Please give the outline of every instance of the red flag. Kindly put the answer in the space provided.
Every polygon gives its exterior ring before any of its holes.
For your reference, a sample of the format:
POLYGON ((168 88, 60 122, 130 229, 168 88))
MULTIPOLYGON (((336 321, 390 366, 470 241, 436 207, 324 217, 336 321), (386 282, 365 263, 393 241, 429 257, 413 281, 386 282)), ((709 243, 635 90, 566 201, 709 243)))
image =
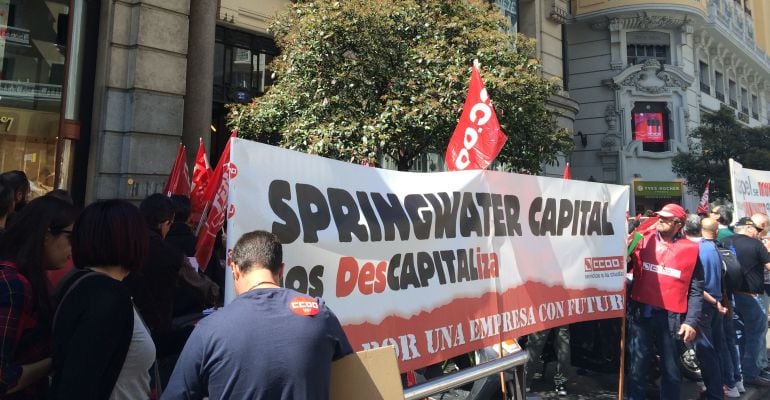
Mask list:
POLYGON ((169 197, 173 194, 188 196, 190 196, 190 179, 189 172, 186 161, 186 150, 184 145, 180 143, 177 155, 173 165, 168 179, 164 188, 163 193, 169 197))
POLYGON ((449 171, 472 169, 484 169, 492 163, 502 148, 507 138, 501 130, 494 110, 476 65, 473 65, 470 83, 463 111, 448 145, 445 158, 449 171))
MULTIPOLYGON (((201 228, 198 234, 195 257, 200 271, 205 271, 213 250, 217 234, 224 224, 227 212, 229 181, 231 170, 229 161, 230 159, 230 148, 231 140, 228 141, 213 173, 207 185, 204 196, 208 212, 205 218, 205 223, 201 228)), ((233 130, 231 138, 236 136, 237 131, 233 130)))
POLYGON ((699 204, 697 208, 696 213, 700 215, 703 214, 709 215, 709 204, 708 206, 709 198, 709 193, 710 179, 708 179, 702 196, 699 204))
POLYGON ((206 202, 204 197, 206 188, 213 172, 208 160, 202 139, 200 139, 198 152, 196 156, 196 161, 193 172, 192 186, 190 194, 191 208, 190 215, 188 219, 188 224, 194 227, 198 225, 205 208, 206 202))
POLYGON ((563 179, 571 180, 572 179, 571 176, 570 166, 569 161, 567 164, 566 162, 565 168, 563 174, 563 179))

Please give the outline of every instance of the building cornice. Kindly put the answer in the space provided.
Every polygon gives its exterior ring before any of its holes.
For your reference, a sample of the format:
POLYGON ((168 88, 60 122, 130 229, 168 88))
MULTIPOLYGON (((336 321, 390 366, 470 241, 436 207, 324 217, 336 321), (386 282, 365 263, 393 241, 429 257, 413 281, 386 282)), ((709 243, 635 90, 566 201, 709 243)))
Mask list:
POLYGON ((608 30, 612 31, 627 30, 675 29, 682 27, 690 27, 684 29, 692 29, 691 20, 685 16, 650 15, 646 12, 641 12, 632 16, 628 16, 607 18, 593 22, 589 26, 594 30, 601 31, 608 30))
POLYGON ((673 91, 685 91, 689 88, 695 79, 676 66, 668 65, 661 65, 656 59, 649 59, 642 64, 630 66, 614 77, 603 82, 612 89, 617 90, 628 88, 632 89, 641 94, 656 95, 671 93, 673 91))

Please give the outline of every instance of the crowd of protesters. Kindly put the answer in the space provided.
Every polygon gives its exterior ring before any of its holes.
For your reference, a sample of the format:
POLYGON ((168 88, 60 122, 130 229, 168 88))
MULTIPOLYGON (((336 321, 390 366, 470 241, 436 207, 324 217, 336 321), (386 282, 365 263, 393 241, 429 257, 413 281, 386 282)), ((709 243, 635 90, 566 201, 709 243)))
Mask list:
POLYGON ((733 211, 730 203, 714 203, 706 215, 687 214, 679 205, 669 204, 656 213, 654 227, 636 233, 641 237, 630 258, 632 277, 628 308, 628 353, 627 398, 632 399, 650 398, 648 379, 653 356, 657 350, 661 372, 661 382, 658 395, 661 399, 680 399, 681 372, 677 360, 680 352, 677 340, 693 344, 703 380, 700 398, 710 399, 739 398, 748 385, 764 387, 770 386, 766 337, 768 326, 768 311, 770 288, 770 240, 766 238, 769 222, 767 215, 759 213, 733 221, 733 211))
POLYGON ((100 200, 79 211, 66 191, 54 190, 30 201, 30 184, 22 171, 0 173, 0 333, 0 399, 54 399, 261 398, 328 398, 330 362, 352 352, 339 322, 321 300, 304 297, 292 290, 282 288, 282 247, 274 235, 260 231, 245 235, 235 246, 232 268, 236 291, 241 296, 206 323, 199 323, 206 309, 223 306, 224 248, 220 239, 204 274, 193 267, 196 242, 194 231, 187 223, 191 204, 186 196, 151 194, 137 206, 123 200, 100 200), (293 305, 298 299, 304 304, 315 302, 310 314, 298 313, 293 305), (294 354, 282 371, 271 364, 294 354), (241 368, 256 359, 265 361, 258 369, 241 368), (252 343, 255 336, 270 343, 259 345, 252 343), (210 367, 203 372, 201 362, 210 367), (207 350, 216 344, 213 354, 207 350))
MULTIPOLYGON (((282 248, 273 234, 257 231, 242 236, 233 250, 232 273, 238 300, 200 322, 204 309, 222 305, 224 280, 223 251, 221 240, 203 273, 192 265, 197 237, 188 222, 191 201, 183 196, 149 195, 138 207, 124 200, 101 200, 78 210, 66 191, 56 190, 29 201, 30 185, 22 171, 0 173, 0 395, 3 399, 145 399, 161 397, 166 398, 328 398, 329 363, 353 351, 337 319, 320 299, 312 299, 282 287, 282 248), (315 303, 311 308, 294 307, 297 301, 315 303)), ((770 371, 766 349, 770 287, 770 239, 764 237, 770 227, 768 215, 756 214, 733 222, 730 204, 713 204, 708 215, 687 214, 680 206, 671 203, 655 213, 655 226, 636 232, 629 252, 628 352, 627 399, 648 399, 650 370, 654 359, 658 359, 661 372, 660 399, 679 399, 681 379, 677 342, 693 343, 704 381, 702 399, 738 398, 747 385, 770 386, 770 371)), ((533 335, 528 346, 535 363, 547 335, 533 335)), ((557 394, 565 395, 567 359, 554 380, 557 394)), ((568 355, 569 337, 558 343, 557 355, 568 355)))

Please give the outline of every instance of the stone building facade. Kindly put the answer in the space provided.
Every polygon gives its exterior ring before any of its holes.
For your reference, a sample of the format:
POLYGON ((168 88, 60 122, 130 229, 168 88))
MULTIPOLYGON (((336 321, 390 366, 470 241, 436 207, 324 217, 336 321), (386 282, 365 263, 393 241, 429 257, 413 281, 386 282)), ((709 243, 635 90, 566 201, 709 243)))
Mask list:
MULTIPOLYGON (((271 83, 270 60, 279 53, 267 29, 277 13, 285 10, 291 0, 55 0, 0 0, 0 23, 8 26, 7 35, 0 38, 0 170, 23 169, 30 177, 37 195, 56 187, 70 190, 78 203, 85 204, 97 199, 117 197, 137 201, 162 189, 172 162, 171 158, 180 142, 188 146, 188 162, 192 161, 201 137, 215 162, 228 136, 225 125, 226 104, 245 101, 260 95, 271 83)), ((543 76, 560 81, 565 89, 551 99, 550 106, 558 111, 560 126, 571 130, 579 107, 566 90, 564 51, 565 24, 569 19, 569 0, 492 0, 519 31, 537 40, 537 55, 543 62, 543 76)), ((418 170, 429 171, 431 165, 444 165, 440 155, 434 154, 415 164, 418 170)), ((563 159, 558 165, 546 166, 546 175, 561 176, 563 159)))
POLYGON ((656 208, 667 202, 680 202, 688 209, 695 209, 699 197, 687 192, 686 184, 671 171, 671 160, 677 153, 687 151, 688 132, 700 125, 702 114, 717 111, 723 104, 733 108, 738 119, 748 126, 767 125, 767 91, 770 87, 770 60, 765 51, 767 47, 764 21, 770 17, 767 6, 755 7, 750 0, 578 0, 572 3, 574 18, 567 26, 570 94, 581 106, 573 127, 581 139, 572 155, 574 177, 631 186, 631 210, 637 212, 656 208))

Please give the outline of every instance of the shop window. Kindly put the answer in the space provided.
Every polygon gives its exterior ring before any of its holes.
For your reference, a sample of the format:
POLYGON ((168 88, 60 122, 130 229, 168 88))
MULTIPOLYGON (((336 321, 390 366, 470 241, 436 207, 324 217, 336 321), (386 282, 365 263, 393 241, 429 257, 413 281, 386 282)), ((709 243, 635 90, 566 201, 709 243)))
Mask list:
POLYGON ((268 68, 272 59, 277 53, 277 49, 272 39, 262 37, 228 29, 217 26, 215 48, 214 83, 213 97, 215 102, 227 103, 238 102, 248 102, 253 98, 262 95, 272 83, 272 72, 268 68))
POLYGON ((666 103, 656 102, 636 102, 632 112, 633 140, 642 142, 644 151, 655 152, 663 152, 669 150, 669 142, 670 138, 668 118, 668 111, 666 107, 666 103))
POLYGON ((725 100, 724 93, 724 79, 723 74, 718 71, 715 71, 715 95, 718 100, 723 101, 725 100))
POLYGON ((0 171, 23 170, 30 180, 33 195, 40 195, 53 189, 61 104, 63 90, 69 6, 70 0, 27 0, 23 1, 0 1, 0 24, 2 31, 0 38, 0 171))

